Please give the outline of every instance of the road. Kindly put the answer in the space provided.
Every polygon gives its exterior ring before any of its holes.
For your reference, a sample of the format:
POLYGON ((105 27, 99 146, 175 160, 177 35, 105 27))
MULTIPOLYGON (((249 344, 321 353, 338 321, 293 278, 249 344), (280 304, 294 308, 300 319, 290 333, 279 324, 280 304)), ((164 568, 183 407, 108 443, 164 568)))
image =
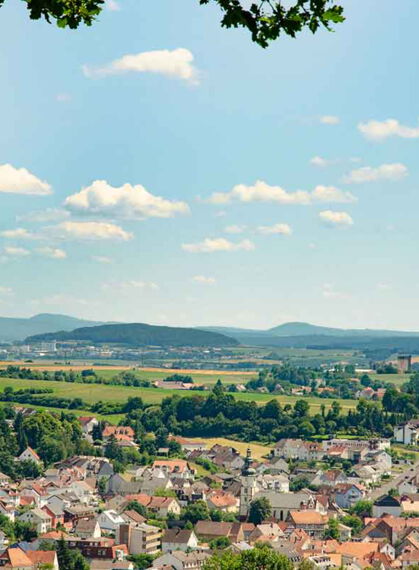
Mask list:
POLYGON ((406 478, 411 478, 414 474, 419 472, 419 459, 414 464, 406 467, 406 469, 388 482, 376 489, 374 489, 368 493, 367 500, 375 500, 381 496, 386 494, 393 488, 397 488, 400 483, 406 478))

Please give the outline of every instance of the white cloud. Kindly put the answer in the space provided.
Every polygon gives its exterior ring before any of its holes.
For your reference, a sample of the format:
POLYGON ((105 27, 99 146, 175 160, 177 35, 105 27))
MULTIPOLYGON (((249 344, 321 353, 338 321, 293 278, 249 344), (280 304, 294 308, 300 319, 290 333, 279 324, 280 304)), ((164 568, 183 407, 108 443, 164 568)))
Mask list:
POLYGON ((311 158, 309 162, 314 166, 316 166, 322 168, 326 167, 332 164, 333 164, 334 161, 323 158, 319 156, 315 156, 311 158))
POLYGON ((114 12, 120 11, 121 9, 120 5, 119 4, 116 0, 106 0, 106 6, 107 10, 114 12))
POLYGON ((112 259, 106 256, 91 256, 91 259, 99 263, 108 264, 112 263, 113 261, 112 259))
POLYGON ((112 223, 90 221, 86 222, 67 221, 56 225, 45 228, 46 234, 59 239, 99 240, 121 240, 126 241, 132 238, 134 234, 127 232, 117 225, 112 223))
POLYGON ((367 139, 375 141, 382 141, 391 137, 397 137, 410 139, 419 138, 419 127, 410 127, 402 125, 397 119, 388 119, 387 120, 381 121, 371 120, 367 122, 358 124, 358 129, 367 139))
POLYGON ((129 280, 127 281, 106 283, 102 285, 102 289, 107 290, 124 290, 133 289, 154 290, 158 290, 159 286, 155 283, 151 282, 136 280, 129 280))
POLYGON ((110 75, 115 75, 130 72, 137 72, 142 73, 147 72, 160 74, 169 77, 177 78, 185 81, 191 84, 199 84, 197 69, 193 66, 194 56, 188 49, 182 48, 178 48, 173 50, 158 50, 133 54, 128 54, 101 67, 91 67, 87 65, 83 66, 83 71, 86 77, 92 78, 110 75))
POLYGON ((0 236, 5 238, 8 239, 27 239, 31 240, 34 239, 38 239, 38 236, 24 228, 18 228, 10 230, 5 230, 1 232, 0 231, 0 236))
POLYGON ((60 93, 56 95, 56 101, 62 103, 67 103, 71 101, 71 95, 67 93, 60 93))
POLYGON ((352 218, 349 214, 345 212, 340 212, 327 210, 319 213, 320 219, 327 225, 337 227, 348 227, 352 226, 354 222, 352 218))
POLYGON ((283 223, 279 223, 271 226, 259 226, 257 229, 258 233, 266 235, 278 234, 285 235, 291 235, 292 231, 291 227, 287 224, 283 223))
POLYGON ((384 291, 388 291, 393 289, 392 285, 387 283, 378 283, 377 285, 377 289, 384 291))
POLYGON ((320 117, 320 122, 324 124, 331 125, 335 125, 339 123, 340 121, 339 117, 332 115, 325 115, 320 117))
POLYGON ((224 231, 227 233, 232 234, 239 234, 244 232, 246 228, 246 226, 235 225, 232 225, 225 227, 224 231))
POLYGON ((283 204, 301 204, 305 205, 310 203, 310 196, 308 192, 304 191, 289 192, 278 186, 272 186, 262 181, 258 181, 252 186, 241 184, 234 186, 231 191, 226 193, 218 192, 212 194, 208 201, 213 204, 227 204, 234 200, 247 203, 256 201, 267 202, 275 202, 283 204))
POLYGON ((48 208, 44 210, 30 212, 27 214, 17 217, 17 221, 26 221, 43 223, 48 222, 56 222, 70 217, 70 213, 64 209, 56 208, 48 208))
POLYGON ((278 186, 272 186, 262 181, 258 181, 252 186, 247 186, 243 184, 234 186, 230 192, 223 193, 219 192, 213 193, 208 200, 209 203, 216 204, 227 204, 233 201, 237 201, 245 203, 249 203, 257 201, 264 202, 274 202, 285 205, 308 205, 316 201, 327 202, 347 203, 356 201, 356 198, 349 192, 344 192, 332 186, 327 186, 319 185, 311 192, 300 190, 293 192, 289 192, 278 186))
POLYGON ((224 251, 227 252, 242 250, 250 251, 255 249, 254 245, 251 241, 246 239, 235 243, 223 238, 205 238, 202 242, 187 244, 182 244, 182 249, 191 253, 208 253, 224 251))
POLYGON ((336 290, 334 285, 329 283, 325 283, 322 287, 322 293, 323 297, 330 299, 346 299, 351 298, 349 297, 351 296, 346 293, 339 291, 336 290))
POLYGON ((9 164, 0 165, 0 193, 9 193, 31 195, 47 195, 52 194, 51 186, 46 182, 39 179, 25 168, 16 168, 9 164))
POLYGON ((79 192, 66 198, 64 204, 67 209, 74 213, 79 214, 97 215, 129 219, 141 219, 151 217, 169 218, 177 214, 185 214, 189 212, 189 207, 185 202, 168 200, 150 193, 141 185, 124 184, 120 187, 113 187, 105 181, 97 180, 88 187, 84 188, 79 192))
POLYGON ((212 285, 216 283, 216 279, 213 277, 205 276, 201 275, 197 275, 192 278, 194 282, 196 282, 202 284, 207 284, 212 285))
POLYGON ((18 247, 6 246, 3 250, 6 255, 16 257, 24 257, 30 255, 30 251, 26 249, 18 247))
POLYGON ((338 203, 352 203, 357 201, 357 199, 351 192, 343 191, 333 186, 329 186, 317 185, 311 194, 312 199, 319 202, 338 203))
POLYGON ((9 287, 0 286, 0 295, 5 296, 14 294, 13 293, 13 289, 9 287))
POLYGON ((391 164, 383 164, 377 167, 372 167, 368 166, 353 170, 343 178, 343 181, 347 183, 358 183, 371 182, 385 180, 395 181, 404 178, 408 173, 407 167, 401 163, 393 163, 391 164))
POLYGON ((40 255, 53 259, 64 259, 68 256, 67 255, 65 251, 59 248, 48 247, 44 247, 36 250, 40 255))

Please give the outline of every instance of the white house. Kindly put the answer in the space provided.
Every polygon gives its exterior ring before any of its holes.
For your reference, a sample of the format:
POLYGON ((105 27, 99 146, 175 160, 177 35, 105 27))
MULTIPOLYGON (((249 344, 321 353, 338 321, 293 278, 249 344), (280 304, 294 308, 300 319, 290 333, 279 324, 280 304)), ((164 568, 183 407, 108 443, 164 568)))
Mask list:
POLYGON ((419 420, 411 420, 394 428, 394 438, 397 442, 402 443, 408 445, 412 444, 413 445, 418 442, 419 434, 419 420))
POLYGON ((49 515, 39 508, 34 508, 34 509, 27 511, 20 516, 19 520, 29 523, 35 527, 38 534, 42 534, 50 530, 51 524, 51 518, 49 515))
POLYGON ((105 510, 100 514, 98 518, 98 522, 102 531, 109 532, 114 532, 118 529, 120 524, 124 524, 125 522, 124 518, 115 511, 113 510, 105 510))
POLYGON ((42 462, 39 456, 32 448, 28 446, 17 458, 18 461, 23 461, 27 460, 32 461, 38 464, 41 464, 42 462))

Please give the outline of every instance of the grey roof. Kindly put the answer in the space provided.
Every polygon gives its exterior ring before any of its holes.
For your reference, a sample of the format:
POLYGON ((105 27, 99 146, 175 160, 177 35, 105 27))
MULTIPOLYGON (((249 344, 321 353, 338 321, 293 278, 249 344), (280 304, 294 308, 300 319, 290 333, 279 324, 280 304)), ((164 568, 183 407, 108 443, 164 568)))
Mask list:
POLYGON ((307 493, 280 493, 273 491, 262 491, 259 493, 257 493, 256 497, 260 497, 263 496, 267 498, 271 504, 272 508, 295 509, 301 509, 301 503, 307 503, 310 497, 307 493))

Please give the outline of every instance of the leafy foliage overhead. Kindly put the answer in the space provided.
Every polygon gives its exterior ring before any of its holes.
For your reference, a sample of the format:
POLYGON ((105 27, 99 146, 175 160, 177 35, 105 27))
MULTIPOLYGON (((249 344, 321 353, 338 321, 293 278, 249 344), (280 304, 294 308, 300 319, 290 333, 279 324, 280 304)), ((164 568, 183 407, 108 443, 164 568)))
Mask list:
MULTIPOLYGON (((270 41, 275 40, 282 34, 294 37, 306 27, 314 34, 320 26, 331 31, 332 25, 344 21, 343 8, 332 0, 296 0, 289 2, 270 0, 262 0, 257 3, 250 3, 243 0, 199 0, 200 5, 217 3, 222 12, 221 25, 226 28, 246 28, 251 34, 252 40, 263 47, 267 47, 270 41)), ((80 24, 91 25, 100 13, 104 6, 106 0, 24 0, 27 5, 31 19, 44 19, 50 23, 54 19, 59 27, 77 28, 80 24)), ((4 4, 5 0, 0 0, 0 7, 4 4)))

